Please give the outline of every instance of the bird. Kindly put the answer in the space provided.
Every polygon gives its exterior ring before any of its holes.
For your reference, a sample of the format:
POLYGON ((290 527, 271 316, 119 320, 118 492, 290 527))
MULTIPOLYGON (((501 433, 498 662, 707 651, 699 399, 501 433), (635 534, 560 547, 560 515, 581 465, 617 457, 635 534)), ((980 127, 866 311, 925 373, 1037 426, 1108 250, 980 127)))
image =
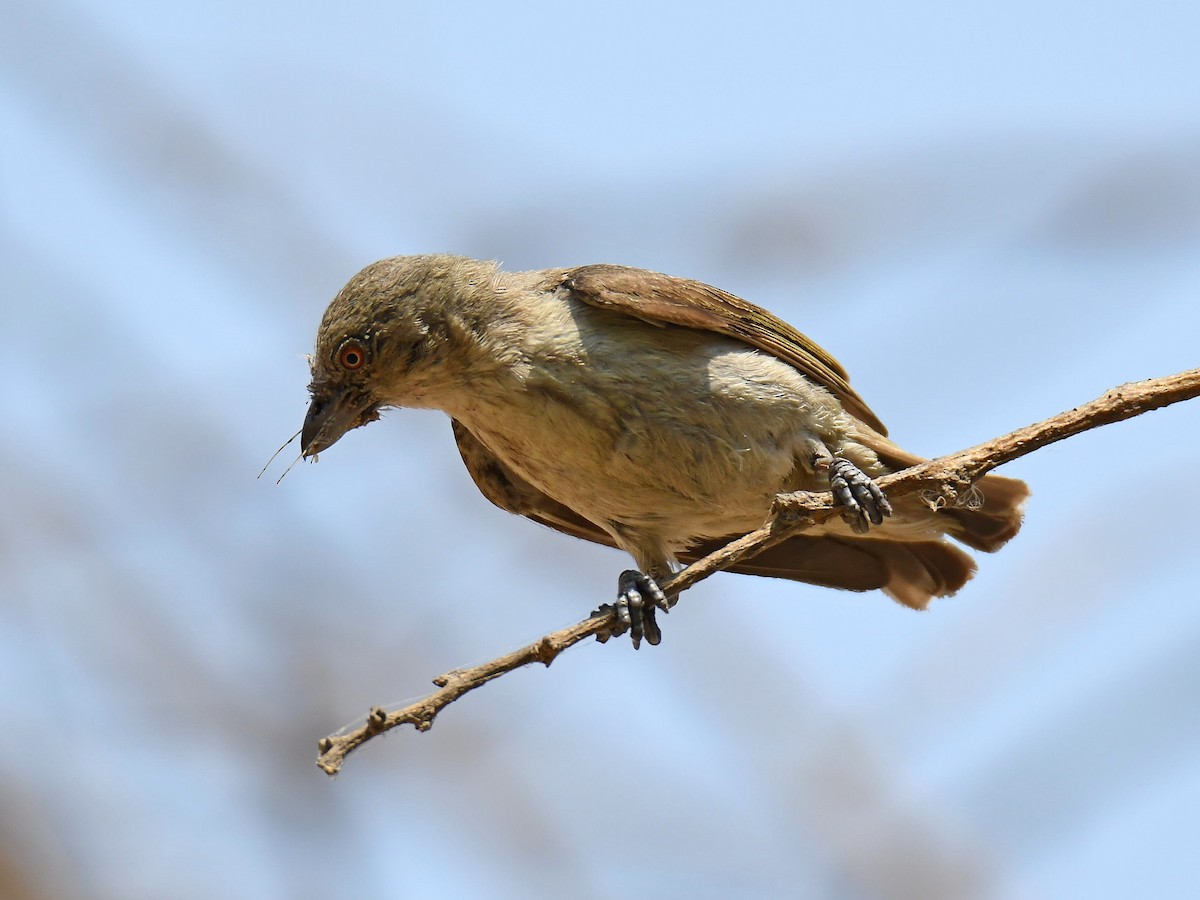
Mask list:
POLYGON ((1028 489, 1023 481, 990 474, 975 482, 969 503, 938 508, 914 496, 890 502, 875 479, 924 461, 891 441, 882 422, 850 385, 846 370, 815 342, 764 308, 700 281, 614 264, 508 272, 494 262, 441 253, 391 257, 366 266, 331 300, 320 321, 311 362, 310 401, 300 434, 302 458, 313 460, 351 430, 376 420, 385 407, 436 408, 448 414, 461 459, 483 496, 498 507, 577 538, 626 550, 637 565, 618 577, 612 635, 629 631, 634 647, 662 640, 655 612, 674 605, 658 584, 680 567, 763 525, 778 493, 800 490, 831 491, 842 513, 731 567, 734 571, 859 592, 877 590, 915 610, 959 590, 975 573, 974 559, 954 542, 985 553, 997 550, 1019 531, 1028 489))

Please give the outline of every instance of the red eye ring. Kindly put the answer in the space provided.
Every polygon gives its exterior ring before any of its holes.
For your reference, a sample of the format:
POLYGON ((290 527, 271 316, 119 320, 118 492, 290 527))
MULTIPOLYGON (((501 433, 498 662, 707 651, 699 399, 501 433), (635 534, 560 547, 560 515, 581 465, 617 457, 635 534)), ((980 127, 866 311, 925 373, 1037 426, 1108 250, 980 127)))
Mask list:
POLYGON ((338 350, 337 358, 340 365, 347 370, 356 370, 362 367, 366 360, 366 352, 362 344, 356 340, 347 340, 338 350))

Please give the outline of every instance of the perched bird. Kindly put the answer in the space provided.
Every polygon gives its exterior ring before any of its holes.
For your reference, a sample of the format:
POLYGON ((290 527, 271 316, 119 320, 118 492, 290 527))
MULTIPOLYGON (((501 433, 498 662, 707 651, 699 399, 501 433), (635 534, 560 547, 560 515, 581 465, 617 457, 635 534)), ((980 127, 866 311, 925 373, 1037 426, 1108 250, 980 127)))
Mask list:
POLYGON ((353 428, 369 423, 386 407, 430 407, 448 412, 461 456, 483 495, 497 506, 577 537, 629 551, 639 568, 621 573, 615 609, 636 644, 661 640, 653 611, 671 605, 656 583, 676 567, 762 525, 778 492, 832 489, 844 513, 731 569, 856 591, 879 589, 906 606, 923 609, 932 598, 954 594, 973 574, 974 562, 945 535, 981 551, 995 551, 1018 532, 1027 486, 1018 480, 989 475, 976 483, 976 503, 934 510, 916 497, 892 506, 872 478, 921 462, 887 439, 885 427, 848 383, 846 372, 830 355, 785 322, 747 301, 700 282, 612 264, 505 273, 494 263, 445 254, 383 259, 358 272, 329 305, 320 324, 311 365, 310 404, 301 433, 303 457, 315 457, 353 428))

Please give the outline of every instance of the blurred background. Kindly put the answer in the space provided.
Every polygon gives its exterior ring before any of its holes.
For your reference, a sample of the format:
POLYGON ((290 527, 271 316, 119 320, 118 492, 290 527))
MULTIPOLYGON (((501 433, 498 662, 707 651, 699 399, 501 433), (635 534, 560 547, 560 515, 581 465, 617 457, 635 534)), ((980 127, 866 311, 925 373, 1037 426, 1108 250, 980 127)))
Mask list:
POLYGON ((610 597, 625 558, 494 510, 470 484, 441 413, 398 410, 275 484, 294 447, 259 481, 255 473, 302 421, 312 336, 324 305, 358 268, 382 256, 439 250, 502 260, 510 270, 613 261, 704 279, 771 308, 829 348, 902 445, 930 456, 954 451, 1092 399, 1113 385, 1196 367, 1200 285, 1200 6, 1178 2, 812 3, 669 4, 317 3, 10 0, 0 32, 3 442, 0 446, 0 707, 0 895, 7 898, 706 897, 918 898, 1196 896, 1200 753, 1200 609, 1194 579, 1200 404, 1184 404, 1057 444, 1004 469, 1034 486, 1025 530, 958 595, 918 615, 883 598, 721 574, 686 595, 658 649, 586 643, 546 669, 518 671, 452 706, 425 736, 404 729, 366 746, 333 781, 314 766, 318 739, 381 705, 422 696, 438 672, 490 658, 576 620, 610 597))

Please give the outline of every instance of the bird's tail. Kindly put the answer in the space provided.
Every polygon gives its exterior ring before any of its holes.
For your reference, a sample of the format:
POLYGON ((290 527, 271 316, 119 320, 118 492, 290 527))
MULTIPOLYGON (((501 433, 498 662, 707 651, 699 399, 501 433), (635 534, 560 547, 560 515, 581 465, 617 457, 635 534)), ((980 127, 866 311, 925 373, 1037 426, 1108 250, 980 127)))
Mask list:
MULTIPOLYGON (((899 603, 917 609, 925 609, 933 598, 951 595, 964 585, 976 570, 970 555, 944 540, 896 541, 836 535, 798 535, 765 550, 747 561, 730 567, 731 572, 781 578, 852 591, 882 590, 899 603)), ((680 556, 687 561, 716 548, 702 545, 680 556)))
MULTIPOLYGON (((994 552, 1019 532, 1023 517, 1022 506, 1030 491, 1021 480, 989 475, 979 480, 959 505, 935 509, 920 497, 907 498, 895 504, 898 518, 906 519, 917 528, 889 532, 887 525, 864 536, 834 533, 797 535, 730 569, 734 572, 775 577, 855 591, 879 589, 905 606, 924 610, 933 598, 952 595, 974 575, 975 563, 966 552, 939 536, 945 534, 976 550, 994 552)), ((897 471, 926 461, 873 432, 863 440, 890 470, 897 471)), ((686 561, 704 555, 723 542, 705 542, 680 555, 686 561)))
MULTIPOLYGON (((1028 487, 1023 481, 995 475, 987 475, 975 482, 972 489, 956 505, 937 508, 936 517, 945 521, 939 523, 939 529, 970 547, 985 552, 995 552, 1017 534, 1023 521, 1023 505, 1030 492, 1028 487)), ((893 472, 925 462, 925 458, 909 453, 881 436, 872 434, 864 442, 876 452, 882 462, 893 472)), ((919 498, 914 498, 913 503, 925 503, 919 498)))

